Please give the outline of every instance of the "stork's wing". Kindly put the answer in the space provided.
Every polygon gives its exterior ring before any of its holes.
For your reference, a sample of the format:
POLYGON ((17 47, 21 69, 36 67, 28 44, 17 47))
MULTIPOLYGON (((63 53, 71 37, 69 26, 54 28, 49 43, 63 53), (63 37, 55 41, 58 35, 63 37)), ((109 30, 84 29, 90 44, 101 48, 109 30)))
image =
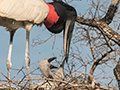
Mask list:
POLYGON ((0 0, 0 15, 1 17, 5 17, 17 20, 18 21, 31 21, 38 24, 40 23, 46 18, 49 11, 49 9, 44 0, 0 0))
POLYGON ((69 51, 70 45, 72 34, 74 27, 75 21, 75 17, 71 17, 73 18, 68 19, 66 22, 64 33, 64 49, 65 57, 66 63, 68 61, 69 51))

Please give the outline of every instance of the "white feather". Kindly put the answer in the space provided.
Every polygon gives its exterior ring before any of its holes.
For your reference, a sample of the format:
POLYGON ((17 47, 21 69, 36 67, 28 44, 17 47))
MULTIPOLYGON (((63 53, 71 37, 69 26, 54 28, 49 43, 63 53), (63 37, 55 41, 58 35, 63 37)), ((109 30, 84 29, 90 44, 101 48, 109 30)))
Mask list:
POLYGON ((48 12, 49 12, 49 8, 46 4, 44 0, 0 0, 0 15, 1 17, 5 17, 17 20, 18 21, 31 21, 37 24, 41 23, 47 16, 48 12))

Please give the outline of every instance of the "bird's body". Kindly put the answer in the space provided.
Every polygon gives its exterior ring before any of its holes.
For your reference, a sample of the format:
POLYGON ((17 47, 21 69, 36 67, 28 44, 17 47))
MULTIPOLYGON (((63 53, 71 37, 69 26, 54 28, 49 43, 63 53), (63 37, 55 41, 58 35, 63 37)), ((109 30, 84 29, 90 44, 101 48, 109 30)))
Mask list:
POLYGON ((49 10, 49 8, 44 1, 45 0, 0 0, 1 4, 0 2, 0 26, 3 26, 9 29, 7 29, 8 31, 17 30, 19 28, 25 28, 27 24, 31 24, 35 25, 34 24, 40 25, 45 21, 43 20, 47 17, 49 10))
POLYGON ((44 0, 0 0, 0 16, 2 17, 11 18, 9 19, 14 19, 16 21, 27 21, 35 24, 39 24, 44 21, 45 17, 46 18, 49 11, 49 8, 46 4, 44 0))
POLYGON ((26 67, 27 65, 28 77, 31 82, 30 77, 30 67, 29 50, 29 34, 33 25, 38 24, 36 25, 41 25, 43 23, 49 12, 49 8, 45 2, 44 0, 0 0, 0 26, 6 27, 8 32, 10 32, 10 42, 8 56, 6 64, 7 64, 8 76, 9 80, 10 79, 11 67, 12 65, 11 60, 12 44, 13 38, 15 31, 19 28, 25 28, 26 30, 26 44, 25 57, 26 67))

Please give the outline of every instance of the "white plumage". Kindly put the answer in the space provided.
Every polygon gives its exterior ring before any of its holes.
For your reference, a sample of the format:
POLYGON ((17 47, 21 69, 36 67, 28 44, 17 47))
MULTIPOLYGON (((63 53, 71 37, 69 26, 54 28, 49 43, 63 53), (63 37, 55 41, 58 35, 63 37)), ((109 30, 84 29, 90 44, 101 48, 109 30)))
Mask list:
POLYGON ((8 73, 8 77, 10 80, 11 66, 12 66, 11 61, 12 44, 13 38, 15 31, 19 28, 25 28, 26 30, 26 42, 25 59, 28 74, 28 78, 30 81, 31 84, 30 75, 30 67, 29 50, 29 34, 31 29, 34 24, 41 25, 44 21, 44 20, 47 16, 49 12, 49 8, 45 2, 44 0, 0 0, 0 26, 3 26, 7 28, 7 31, 11 32, 10 33, 10 42, 8 56, 7 63, 6 61, 8 73))
POLYGON ((40 23, 45 19, 49 11, 49 9, 45 2, 42 0, 0 0, 0 16, 9 18, 14 19, 18 21, 28 21, 36 23, 34 24, 38 24, 40 23))

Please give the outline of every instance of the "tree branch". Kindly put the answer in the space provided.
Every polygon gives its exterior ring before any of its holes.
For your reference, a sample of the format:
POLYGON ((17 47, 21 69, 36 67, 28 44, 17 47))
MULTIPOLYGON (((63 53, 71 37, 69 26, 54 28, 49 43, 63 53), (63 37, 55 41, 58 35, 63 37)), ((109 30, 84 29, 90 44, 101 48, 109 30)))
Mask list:
POLYGON ((98 64, 99 66, 99 62, 110 53, 113 51, 111 50, 107 52, 98 59, 94 60, 94 62, 90 71, 90 73, 92 76, 97 66, 98 64))
POLYGON ((110 39, 112 40, 120 46, 120 35, 111 28, 104 22, 100 21, 96 21, 92 19, 85 19, 81 17, 77 17, 76 21, 79 23, 90 26, 95 27, 98 29, 106 36, 110 39))
POLYGON ((118 8, 118 6, 120 2, 120 0, 112 0, 112 1, 105 16, 105 17, 100 20, 106 23, 106 24, 110 24, 112 21, 118 8))
POLYGON ((107 25, 110 24, 113 19, 113 17, 114 17, 116 12, 118 8, 118 6, 120 2, 120 0, 112 0, 111 5, 110 5, 108 10, 104 18, 98 21, 96 21, 92 19, 85 19, 82 17, 77 17, 76 20, 77 22, 82 24, 90 26, 95 27, 101 31, 102 33, 103 34, 108 37, 108 38, 112 40, 120 46, 120 35, 107 25))

